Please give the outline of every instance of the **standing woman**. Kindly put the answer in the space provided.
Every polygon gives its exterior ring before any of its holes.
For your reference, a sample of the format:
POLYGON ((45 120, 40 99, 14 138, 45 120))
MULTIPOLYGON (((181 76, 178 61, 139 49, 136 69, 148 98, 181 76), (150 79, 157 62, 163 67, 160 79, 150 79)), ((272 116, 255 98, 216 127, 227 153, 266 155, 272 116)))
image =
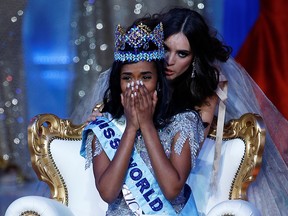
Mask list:
MULTIPOLYGON (((186 100, 188 104, 191 103, 199 109, 203 121, 209 124, 205 131, 206 133, 214 114, 223 119, 225 113, 225 121, 235 118, 239 118, 243 114, 249 112, 260 114, 264 119, 266 126, 266 141, 261 170, 257 177, 255 182, 250 186, 248 193, 248 198, 250 202, 254 203, 263 215, 283 215, 287 213, 288 209, 287 199, 288 195, 288 169, 276 146, 284 148, 287 146, 287 137, 283 129, 288 127, 288 122, 268 99, 246 71, 229 56, 231 49, 223 44, 217 39, 217 35, 209 28, 201 15, 196 12, 189 9, 181 8, 175 8, 159 16, 160 19, 163 23, 167 58, 166 75, 167 79, 171 80, 174 91, 172 101, 186 100), (188 100, 186 92, 189 91, 189 84, 193 98, 188 100), (228 94, 225 94, 225 80, 228 80, 228 94), (215 108, 219 104, 220 114, 214 113, 215 108), (219 100, 215 93, 224 101, 219 100)), ((208 191, 200 191, 201 198, 195 197, 196 203, 201 202, 197 207, 203 204, 203 194, 208 191)), ((173 109, 178 110, 176 102, 173 109)), ((205 144, 201 148, 205 148, 205 144)))
POLYGON ((163 22, 165 40, 166 59, 165 76, 169 80, 172 91, 172 96, 169 112, 176 113, 188 107, 198 110, 205 125, 205 138, 208 134, 219 102, 217 130, 215 145, 214 161, 213 166, 202 165, 201 161, 196 161, 197 170, 201 169, 201 173, 204 173, 206 182, 205 187, 196 186, 204 184, 194 176, 191 181, 191 185, 197 206, 198 210, 201 214, 206 214, 206 203, 209 196, 209 191, 214 190, 216 186, 221 155, 222 134, 224 123, 225 107, 223 101, 218 100, 218 96, 223 99, 227 96, 227 90, 226 81, 218 66, 221 63, 225 63, 229 58, 231 52, 231 48, 225 45, 216 37, 216 33, 212 32, 201 15, 195 11, 183 8, 174 8, 163 14, 153 15, 163 22))
POLYGON ((203 121, 206 125, 205 135, 207 135, 213 119, 214 113, 218 98, 216 92, 221 90, 218 84, 222 85, 224 80, 220 73, 219 69, 215 63, 217 61, 226 62, 231 54, 231 47, 224 45, 221 41, 217 39, 215 34, 211 32, 203 17, 198 13, 189 9, 181 8, 175 8, 161 15, 155 15, 163 24, 166 55, 166 64, 165 73, 166 77, 170 82, 173 92, 171 111, 175 113, 184 108, 180 106, 185 100, 185 106, 196 107, 200 113, 203 121))
POLYGON ((115 52, 114 60, 109 79, 109 85, 104 97, 104 104, 102 116, 89 123, 83 134, 83 144, 80 153, 87 158, 87 167, 93 162, 93 168, 96 186, 102 199, 108 203, 108 210, 106 214, 110 216, 143 214, 150 215, 198 215, 191 190, 186 181, 192 170, 204 136, 204 129, 201 119, 196 111, 187 107, 173 116, 166 112, 169 92, 164 75, 164 58, 163 31, 161 22, 155 28, 155 22, 151 19, 143 19, 142 23, 138 21, 125 31, 119 25, 116 30, 115 52))

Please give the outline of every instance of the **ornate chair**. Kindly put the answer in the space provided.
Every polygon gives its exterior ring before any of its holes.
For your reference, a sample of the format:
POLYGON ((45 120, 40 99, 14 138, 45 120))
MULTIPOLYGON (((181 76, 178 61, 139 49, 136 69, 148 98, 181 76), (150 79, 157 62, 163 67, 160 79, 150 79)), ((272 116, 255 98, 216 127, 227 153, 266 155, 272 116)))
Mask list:
MULTIPOLYGON (((37 216, 76 215, 74 216, 105 215, 107 205, 100 197, 96 189, 94 181, 92 168, 85 170, 85 159, 80 156, 79 153, 81 142, 81 135, 84 125, 73 125, 69 120, 61 119, 54 115, 50 114, 43 114, 35 117, 31 122, 28 128, 28 143, 30 151, 33 168, 40 180, 46 182, 49 186, 51 194, 50 198, 38 196, 26 196, 18 199, 11 203, 6 212, 5 216, 37 216)), ((236 210, 241 215, 259 215, 259 211, 247 200, 247 189, 250 183, 254 181, 260 169, 265 140, 265 128, 262 119, 259 115, 248 113, 238 119, 232 120, 225 125, 224 135, 221 159, 221 169, 216 194, 210 194, 203 210, 208 215, 233 215, 236 210)), ((211 167, 214 155, 213 144, 213 137, 215 137, 215 130, 211 130, 209 137, 205 142, 200 152, 198 160, 201 166, 207 166, 211 167)), ((194 174, 191 180, 195 181, 195 185, 200 184, 195 188, 196 198, 198 193, 204 193, 200 186, 204 180, 210 177, 204 175, 200 169, 195 169, 194 174)))

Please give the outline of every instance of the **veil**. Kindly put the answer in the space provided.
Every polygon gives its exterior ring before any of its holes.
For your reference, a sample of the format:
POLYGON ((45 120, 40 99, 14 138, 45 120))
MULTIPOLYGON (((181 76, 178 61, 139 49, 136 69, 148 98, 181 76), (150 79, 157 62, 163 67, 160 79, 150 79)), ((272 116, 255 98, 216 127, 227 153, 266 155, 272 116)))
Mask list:
POLYGON ((266 139, 263 156, 262 166, 256 180, 251 185, 248 190, 248 199, 261 211, 263 215, 285 215, 288 211, 288 170, 287 166, 288 140, 288 122, 265 95, 243 67, 236 62, 232 57, 226 63, 217 63, 220 69, 220 72, 223 73, 228 81, 228 98, 226 102, 226 110, 225 121, 235 118, 239 118, 243 114, 248 112, 257 113, 263 117, 266 127, 266 139))
MULTIPOLYGON (((263 117, 266 127, 266 141, 263 156, 262 166, 256 180, 250 186, 248 190, 248 200, 256 206, 261 211, 263 215, 285 215, 288 211, 288 170, 287 166, 288 160, 288 122, 265 95, 243 67, 240 65, 231 57, 225 62, 217 62, 216 64, 220 71, 228 81, 228 98, 226 101, 226 106, 225 123, 231 119, 239 118, 243 114, 248 112, 257 113, 263 117)), ((104 93, 108 86, 110 69, 98 75, 100 76, 88 95, 79 105, 72 114, 71 118, 73 122, 82 123, 87 120, 96 104, 102 101, 104 93)))
POLYGON ((96 104, 101 103, 103 100, 104 94, 109 85, 110 68, 100 74, 96 82, 92 87, 90 91, 80 102, 73 112, 70 118, 74 124, 81 124, 87 121, 88 117, 91 115, 92 111, 96 104))

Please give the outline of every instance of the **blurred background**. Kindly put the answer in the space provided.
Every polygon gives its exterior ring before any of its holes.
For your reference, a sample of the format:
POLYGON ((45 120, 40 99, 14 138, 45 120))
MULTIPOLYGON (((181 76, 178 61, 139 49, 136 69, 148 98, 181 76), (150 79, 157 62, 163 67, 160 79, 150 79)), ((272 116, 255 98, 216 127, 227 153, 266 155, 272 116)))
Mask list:
POLYGON ((113 60, 113 50, 114 30, 117 23, 126 26, 131 24, 135 19, 143 16, 148 13, 154 13, 174 7, 186 7, 196 10, 205 17, 209 25, 217 29, 222 40, 233 48, 233 57, 244 66, 268 97, 285 117, 288 118, 288 74, 287 70, 288 66, 288 1, 282 0, 243 0, 239 1, 229 0, 101 0, 49 0, 21 0, 0 0, 0 204, 0 215, 3 215, 9 204, 18 197, 31 194, 49 196, 47 186, 38 181, 31 167, 30 158, 27 146, 27 127, 31 118, 39 113, 52 113, 62 118, 70 118, 73 111, 89 94, 90 90, 100 74, 109 68, 113 60))

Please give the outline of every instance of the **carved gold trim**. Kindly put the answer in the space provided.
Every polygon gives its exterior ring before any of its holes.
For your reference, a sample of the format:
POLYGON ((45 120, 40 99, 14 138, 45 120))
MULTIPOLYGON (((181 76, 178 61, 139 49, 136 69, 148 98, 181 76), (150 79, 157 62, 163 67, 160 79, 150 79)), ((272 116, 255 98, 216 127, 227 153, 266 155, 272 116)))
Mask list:
POLYGON ((19 215, 22 216, 40 216, 40 214, 34 211, 26 211, 24 212, 23 212, 19 215))
POLYGON ((61 119, 56 116, 52 114, 42 114, 38 115, 32 119, 28 127, 28 144, 31 156, 32 166, 37 175, 39 179, 47 183, 50 189, 51 197, 52 198, 68 206, 68 192, 66 187, 65 182, 60 173, 54 161, 50 151, 50 144, 53 139, 59 139, 80 140, 82 135, 82 131, 86 125, 73 125, 70 120, 61 119))
MULTIPOLYGON (((266 131, 264 123, 262 117, 256 114, 248 113, 243 115, 238 119, 232 120, 228 122, 225 126, 224 130, 223 139, 228 139, 239 138, 243 140, 245 144, 245 155, 240 166, 231 186, 230 191, 229 199, 238 199, 247 200, 247 190, 249 185, 255 180, 258 173, 259 173, 262 161, 262 156, 264 148, 265 143, 266 131)), ((208 136, 216 137, 216 130, 217 129, 213 128, 208 136)))

